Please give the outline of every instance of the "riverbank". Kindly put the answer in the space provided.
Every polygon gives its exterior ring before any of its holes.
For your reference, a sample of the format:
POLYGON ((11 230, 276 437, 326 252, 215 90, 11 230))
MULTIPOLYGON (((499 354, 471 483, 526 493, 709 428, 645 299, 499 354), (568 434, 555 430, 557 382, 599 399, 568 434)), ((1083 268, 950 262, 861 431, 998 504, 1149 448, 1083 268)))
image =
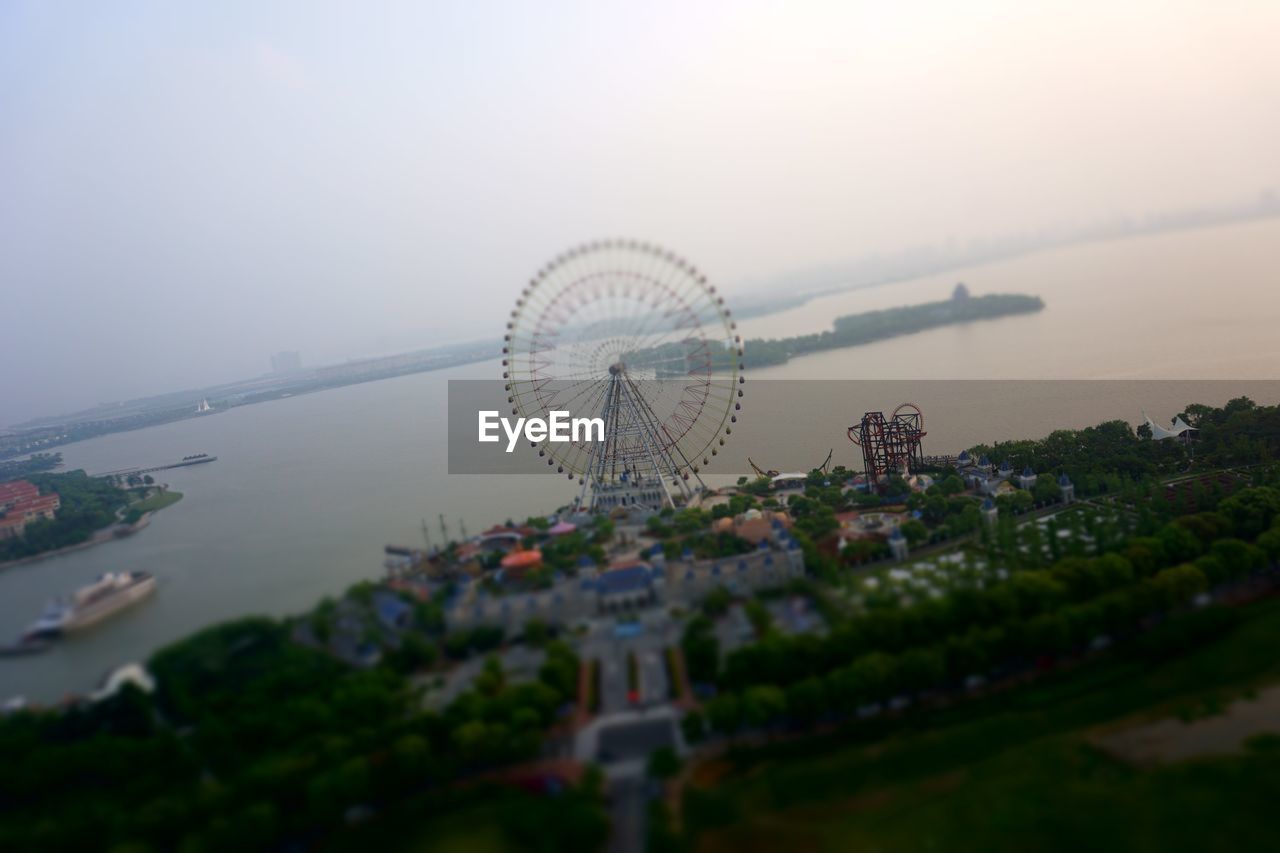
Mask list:
POLYGON ((0 570, 35 563, 50 558, 80 551, 98 545, 130 536, 149 526, 154 513, 181 500, 184 493, 164 490, 135 502, 127 506, 123 520, 94 531, 90 538, 81 542, 0 563, 0 570))
MULTIPOLYGON (((38 562, 53 557, 77 552, 117 538, 114 532, 119 525, 111 525, 110 527, 99 529, 88 539, 82 542, 8 561, 0 562, 0 571, 6 569, 38 562)), ((133 529, 140 529, 145 525, 140 522, 133 529)))
POLYGON ((137 521, 143 517, 175 504, 183 498, 183 493, 166 489, 156 491, 156 492, 126 507, 124 518, 127 521, 137 521))
MULTIPOLYGON (((103 673, 212 623, 251 613, 286 617, 379 573, 383 546, 390 541, 423 545, 423 518, 432 544, 440 542, 440 515, 451 529, 485 530, 496 519, 519 518, 574 499, 579 487, 555 476, 450 476, 448 472, 448 381, 500 378, 502 366, 497 356, 491 362, 356 385, 102 437, 64 447, 64 468, 102 472, 125 469, 146 460, 179 459, 201 448, 219 453, 219 463, 167 471, 163 479, 195 502, 169 514, 145 534, 124 538, 106 551, 84 551, 0 575, 0 639, 18 633, 49 600, 101 573, 104 563, 154 572, 164 582, 163 606, 145 608, 95 631, 92 642, 63 643, 48 655, 7 661, 0 671, 0 693, 48 703, 92 687, 103 673)), ((1035 292, 1047 306, 1033 314, 937 329, 845 350, 812 354, 748 374, 748 383, 763 379, 998 379, 1275 377, 1273 306, 1267 302, 1280 220, 1224 229, 1098 245, 823 300, 791 313, 738 322, 743 339, 796 336, 829 328, 831 318, 942 298, 962 279, 975 292, 1035 292), (1136 269, 1181 295, 1155 301, 1130 286, 1136 269), (1165 359, 1169 339, 1196 341, 1193 362, 1165 359), (1096 310, 1104 298, 1115 310, 1096 310)), ((1221 405, 1242 394, 1269 404, 1280 402, 1276 384, 1237 381, 1216 383, 1003 384, 999 395, 969 382, 950 382, 946 394, 907 385, 871 385, 815 400, 803 411, 772 412, 748 401, 726 445, 732 449, 751 433, 773 439, 768 465, 783 470, 813 467, 835 446, 834 464, 857 465, 861 455, 844 438, 844 427, 864 411, 889 407, 921 390, 926 417, 925 453, 952 451, 983 441, 1038 436, 1118 418, 1137 420, 1143 407, 1165 424, 1191 400, 1221 405)), ((723 450, 710 473, 727 486, 739 473, 723 450)))

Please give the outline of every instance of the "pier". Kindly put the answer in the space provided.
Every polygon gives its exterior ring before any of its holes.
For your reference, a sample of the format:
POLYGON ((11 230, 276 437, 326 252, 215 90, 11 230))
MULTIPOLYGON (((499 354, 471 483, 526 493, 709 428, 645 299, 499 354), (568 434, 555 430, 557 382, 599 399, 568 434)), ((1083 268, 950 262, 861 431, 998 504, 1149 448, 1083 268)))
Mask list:
POLYGON ((217 461, 217 456, 202 455, 187 457, 178 462, 148 467, 137 467, 104 472, 96 476, 115 479, 143 475, 160 471, 193 466, 217 461))

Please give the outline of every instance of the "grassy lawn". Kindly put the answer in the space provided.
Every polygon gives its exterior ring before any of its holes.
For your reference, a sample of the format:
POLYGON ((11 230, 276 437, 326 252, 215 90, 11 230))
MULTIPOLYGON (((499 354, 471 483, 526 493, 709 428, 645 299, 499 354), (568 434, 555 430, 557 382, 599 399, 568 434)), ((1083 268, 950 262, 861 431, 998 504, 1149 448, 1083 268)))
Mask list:
POLYGON ((585 851, 599 849, 597 842, 602 841, 607 829, 607 819, 594 800, 584 799, 577 791, 565 791, 557 795, 541 795, 514 788, 481 786, 472 788, 434 789, 416 793, 390 806, 374 821, 331 834, 314 848, 329 853, 371 853, 375 851, 411 851, 415 853, 499 853, 503 851, 585 851))
POLYGON ((166 491, 158 491, 149 497, 129 505, 128 509, 139 513, 154 512, 172 505, 181 500, 184 495, 180 492, 168 490, 166 491))
POLYGON ((904 720, 860 724, 843 733, 774 746, 743 755, 709 788, 689 791, 684 814, 701 850, 1034 850, 1054 849, 1193 850, 1278 848, 1280 827, 1270 816, 1280 789, 1280 751, 1261 745, 1228 757, 1196 760, 1141 769, 1113 759, 1091 746, 1087 735, 1123 720, 1166 717, 1228 701, 1259 685, 1280 679, 1280 600, 1243 607, 1241 622, 1232 632, 1179 658, 1155 663, 1130 650, 1017 690, 943 711, 922 712, 904 720))

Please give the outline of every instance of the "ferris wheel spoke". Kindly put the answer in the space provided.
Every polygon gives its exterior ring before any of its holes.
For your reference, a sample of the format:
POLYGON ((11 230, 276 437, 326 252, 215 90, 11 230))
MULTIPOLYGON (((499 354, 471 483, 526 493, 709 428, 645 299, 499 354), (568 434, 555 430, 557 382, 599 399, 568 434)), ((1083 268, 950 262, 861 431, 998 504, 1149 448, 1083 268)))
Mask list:
POLYGON ((607 389, 607 385, 600 383, 585 383, 574 397, 563 402, 564 409, 574 414, 587 417, 597 416, 600 411, 600 406, 607 389), (581 400, 586 400, 587 404, 583 407, 576 404, 581 400))

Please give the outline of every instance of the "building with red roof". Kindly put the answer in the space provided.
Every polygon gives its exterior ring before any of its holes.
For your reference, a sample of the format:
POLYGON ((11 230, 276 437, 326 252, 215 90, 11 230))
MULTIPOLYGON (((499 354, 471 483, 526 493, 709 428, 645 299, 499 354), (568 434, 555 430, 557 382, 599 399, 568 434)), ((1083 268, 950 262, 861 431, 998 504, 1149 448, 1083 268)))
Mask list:
POLYGON ((56 494, 40 495, 36 485, 24 480, 19 480, 0 484, 0 539, 16 537, 22 534, 26 524, 42 519, 53 520, 60 505, 60 497, 56 494))
POLYGON ((0 517, 0 540, 6 539, 21 535, 25 526, 25 519, 17 517, 13 518, 5 517, 0 517))
POLYGON ((33 484, 24 480, 16 480, 0 484, 0 512, 3 512, 18 501, 39 497, 39 489, 33 484))

